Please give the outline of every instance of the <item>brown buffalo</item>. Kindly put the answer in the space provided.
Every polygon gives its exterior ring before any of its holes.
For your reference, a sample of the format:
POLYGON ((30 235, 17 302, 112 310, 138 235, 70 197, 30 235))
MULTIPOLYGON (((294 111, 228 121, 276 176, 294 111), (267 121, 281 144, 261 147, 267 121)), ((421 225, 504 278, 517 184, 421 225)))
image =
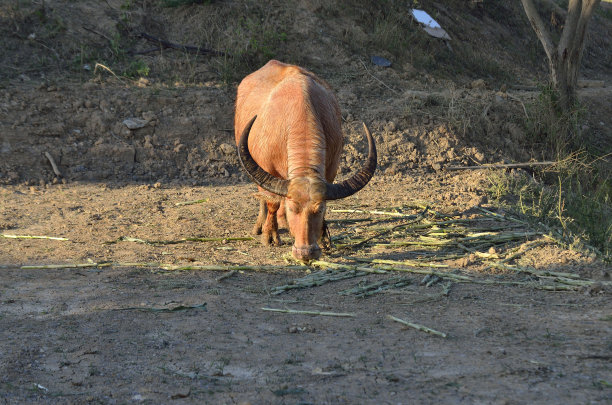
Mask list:
POLYGON ((343 140, 340 109, 337 101, 329 85, 311 72, 299 67, 271 60, 266 65, 246 77, 238 87, 235 118, 235 136, 241 163, 250 177, 259 187, 261 200, 259 214, 254 230, 257 234, 262 233, 262 241, 266 244, 280 244, 278 233, 278 219, 286 219, 290 231, 295 239, 292 251, 294 257, 304 261, 318 258, 321 252, 317 242, 324 236, 326 201, 348 197, 363 188, 373 176, 377 163, 376 147, 372 136, 364 123, 364 129, 369 143, 369 155, 362 169, 350 178, 338 184, 333 184, 340 162, 343 140))

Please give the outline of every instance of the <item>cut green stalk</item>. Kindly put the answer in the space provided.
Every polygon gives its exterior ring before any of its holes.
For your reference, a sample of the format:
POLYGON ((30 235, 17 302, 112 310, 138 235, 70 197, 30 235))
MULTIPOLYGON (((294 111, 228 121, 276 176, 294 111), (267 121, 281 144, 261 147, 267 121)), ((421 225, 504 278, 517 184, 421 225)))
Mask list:
POLYGON ((62 237, 45 236, 29 235, 18 235, 4 234, 4 233, 0 235, 5 238, 16 239, 45 239, 52 240, 65 241, 69 241, 70 239, 62 237))
POLYGON ((161 269, 169 271, 187 271, 191 270, 214 271, 230 271, 234 270, 239 271, 263 271, 286 270, 308 270, 310 267, 295 265, 263 265, 259 266, 255 265, 170 265, 167 264, 159 266, 161 269))
POLYGON ((362 286, 358 286, 350 289, 339 292, 339 294, 344 295, 354 295, 358 297, 364 297, 379 293, 389 289, 396 288, 401 288, 411 284, 411 280, 401 276, 397 276, 388 279, 379 281, 374 283, 362 286))
POLYGON ((356 315, 352 313, 339 313, 331 312, 311 311, 301 310, 281 309, 262 307, 261 309, 265 311, 274 312, 294 314, 298 314, 313 315, 322 316, 345 317, 355 317, 356 315))
POLYGON ((58 269, 81 268, 93 268, 108 267, 112 267, 114 263, 106 262, 101 263, 83 263, 61 264, 39 265, 28 265, 20 266, 20 269, 24 270, 35 269, 58 269))
POLYGON ((210 201, 209 200, 208 198, 204 198, 204 199, 195 200, 191 201, 181 202, 175 203, 175 206, 184 206, 198 204, 206 202, 210 201))
POLYGON ((347 257, 347 259, 353 260, 361 262, 381 264, 398 265, 410 266, 417 267, 421 267, 448 268, 450 265, 433 263, 422 262, 411 260, 405 260, 399 261, 383 259, 373 259, 354 257, 347 257))
POLYGON ((387 315, 388 318, 394 321, 421 331, 438 336, 445 338, 447 337, 447 334, 443 333, 422 325, 406 321, 391 315, 387 315))

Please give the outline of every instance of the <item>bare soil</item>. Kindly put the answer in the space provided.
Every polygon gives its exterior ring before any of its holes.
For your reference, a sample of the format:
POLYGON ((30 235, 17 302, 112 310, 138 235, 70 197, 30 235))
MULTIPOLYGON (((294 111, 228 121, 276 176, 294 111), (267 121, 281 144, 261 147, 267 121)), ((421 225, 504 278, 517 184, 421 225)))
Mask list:
MULTIPOLYGON (((396 240, 422 240, 437 233, 385 234, 347 252, 338 245, 374 234, 373 228, 407 224, 407 220, 371 213, 376 210, 418 215, 428 205, 428 220, 470 220, 480 216, 477 206, 505 215, 487 199, 491 173, 483 171, 444 171, 445 166, 536 160, 542 156, 527 135, 523 110, 539 93, 507 88, 537 81, 542 71, 512 64, 512 55, 491 46, 510 74, 507 84, 463 72, 455 78, 428 73, 405 60, 389 69, 375 66, 345 38, 369 38, 364 16, 354 19, 314 1, 289 11, 273 1, 267 11, 284 26, 289 39, 276 44, 287 61, 298 61, 331 83, 342 105, 346 143, 339 179, 350 175, 361 163, 367 148, 359 125, 366 120, 375 135, 380 157, 378 173, 366 188, 350 198, 329 204, 327 217, 336 245, 321 258, 329 263, 356 264, 350 257, 401 261, 433 258, 451 275, 470 277, 471 282, 423 279, 425 275, 393 271, 359 276, 273 295, 274 288, 316 272, 284 261, 292 242, 288 232, 282 233, 283 247, 266 247, 249 234, 257 214, 256 190, 241 171, 234 148, 232 122, 235 85, 222 82, 219 59, 167 50, 141 56, 152 69, 148 78, 116 78, 106 71, 93 73, 69 62, 84 49, 106 49, 119 20, 181 43, 197 44, 198 33, 214 48, 226 43, 214 16, 249 16, 239 4, 226 2, 161 9, 156 2, 47 2, 45 24, 36 17, 39 4, 0 2, 0 24, 7 39, 0 70, 0 232, 4 235, 63 237, 68 240, 0 238, 0 400, 4 403, 334 403, 575 403, 603 404, 612 402, 612 310, 610 268, 588 252, 546 239, 531 225, 489 220, 496 236, 518 231, 525 236, 503 241, 452 246, 388 245, 396 240), (401 275, 404 285, 364 297, 339 293, 401 275), (539 240, 541 244, 506 264, 538 273, 488 267, 539 240), (349 317, 268 312, 263 307, 354 314, 349 317), (404 326, 389 319, 389 315, 444 332, 445 338, 404 326), (574 273, 585 286, 559 283, 545 272, 574 273), (227 266, 224 270, 167 270, 168 266, 208 266, 227 266), (125 119, 142 119, 143 128, 128 129, 125 119), (559 291, 541 290, 551 283, 572 289, 559 291), (56 175, 45 152, 50 154, 62 176, 56 175), (83 29, 82 16, 89 16, 89 30, 83 29), (187 241, 183 238, 214 238, 209 241, 187 241), (342 209, 359 209, 361 213, 337 212, 342 209), (236 271, 236 265, 260 268, 236 271)), ((580 91, 586 107, 585 138, 602 151, 611 146, 612 93, 605 87, 580 91)), ((611 73, 596 46, 586 53, 586 79, 609 80, 611 73)), ((469 38, 471 33, 452 14, 462 9, 453 2, 438 15, 454 36, 469 38)), ((464 16, 480 32, 499 32, 499 24, 475 8, 464 16)), ((607 20, 597 17, 595 33, 608 33, 607 20)), ((473 229, 453 230, 448 238, 454 242, 473 229)), ((151 47, 141 40, 131 43, 137 51, 151 47)), ((509 175, 528 176, 528 171, 516 170, 509 175)), ((507 36, 512 38, 519 28, 510 26, 507 36)), ((228 22, 235 38, 241 34, 228 22)))

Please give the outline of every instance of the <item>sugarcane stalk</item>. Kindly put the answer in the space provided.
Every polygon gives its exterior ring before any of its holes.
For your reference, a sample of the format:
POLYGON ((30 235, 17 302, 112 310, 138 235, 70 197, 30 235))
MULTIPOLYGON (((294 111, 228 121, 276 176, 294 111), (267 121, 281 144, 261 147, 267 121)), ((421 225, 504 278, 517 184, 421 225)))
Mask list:
POLYGON ((186 271, 191 270, 214 271, 230 271, 234 270, 241 271, 262 271, 285 270, 308 270, 310 267, 295 265, 263 265, 259 266, 255 265, 173 265, 166 264, 159 266, 162 270, 172 271, 186 271))
POLYGON ((274 312, 294 314, 299 314, 312 315, 321 316, 344 317, 355 317, 356 315, 352 313, 339 313, 333 312, 315 311, 297 310, 285 309, 281 309, 262 307, 261 310, 265 311, 274 312))
POLYGON ((345 213, 360 213, 378 215, 383 215, 395 217, 410 218, 416 218, 416 214, 407 214, 396 212, 383 211, 377 210, 372 210, 346 209, 331 209, 330 212, 345 213))
POLYGON ((19 267, 23 270, 38 269, 56 269, 79 268, 89 268, 110 267, 114 265, 110 262, 104 262, 102 263, 82 263, 60 264, 36 265, 25 265, 19 267))
POLYGON ((388 318, 394 321, 410 327, 424 332, 445 338, 447 337, 447 334, 438 331, 422 325, 410 322, 404 320, 391 315, 387 315, 388 318))
POLYGON ((206 202, 210 201, 209 200, 208 198, 203 198, 205 199, 194 200, 190 201, 180 202, 175 203, 175 206, 184 206, 198 204, 206 202))
POLYGON ((396 276, 388 279, 379 281, 363 286, 359 286, 339 292, 339 294, 344 295, 355 295, 361 297, 370 295, 392 288, 399 288, 410 284, 411 281, 405 278, 400 276, 396 276))
POLYGON ((521 250, 509 256, 498 262, 499 263, 503 264, 513 260, 521 256, 530 250, 531 250, 540 246, 546 243, 545 241, 540 240, 538 241, 534 241, 527 245, 521 250))
POLYGON ((509 270, 514 272, 531 274, 539 277, 546 276, 555 277, 559 277, 575 279, 580 279, 579 275, 573 273, 557 272, 546 270, 541 271, 530 268, 516 266, 512 266, 499 262, 495 262, 489 266, 505 270, 509 270))
POLYGON ((62 237, 45 236, 33 235, 18 235, 6 234, 4 233, 0 235, 1 236, 5 238, 16 239, 45 239, 52 240, 65 241, 69 241, 70 239, 62 237))
POLYGON ((349 256, 345 258, 352 260, 360 262, 373 263, 379 264, 400 265, 406 266, 421 267, 447 268, 450 266, 445 264, 429 263, 421 262, 410 260, 402 260, 400 261, 384 259, 376 259, 362 258, 349 256))
POLYGON ((352 270, 369 273, 385 274, 386 271, 369 267, 342 264, 323 261, 319 260, 309 262, 313 266, 338 270, 352 270))

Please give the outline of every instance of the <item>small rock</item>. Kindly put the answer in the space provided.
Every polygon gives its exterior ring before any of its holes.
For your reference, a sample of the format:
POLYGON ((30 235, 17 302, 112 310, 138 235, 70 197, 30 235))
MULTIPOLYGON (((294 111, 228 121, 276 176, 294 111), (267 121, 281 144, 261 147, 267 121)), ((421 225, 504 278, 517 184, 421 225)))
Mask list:
POLYGON ((224 154, 229 155, 234 153, 235 149, 234 147, 226 143, 224 143, 220 145, 219 148, 224 154))
POLYGON ((148 122, 148 120, 136 118, 128 118, 123 121, 124 126, 125 125, 131 130, 142 128, 146 126, 148 122))

